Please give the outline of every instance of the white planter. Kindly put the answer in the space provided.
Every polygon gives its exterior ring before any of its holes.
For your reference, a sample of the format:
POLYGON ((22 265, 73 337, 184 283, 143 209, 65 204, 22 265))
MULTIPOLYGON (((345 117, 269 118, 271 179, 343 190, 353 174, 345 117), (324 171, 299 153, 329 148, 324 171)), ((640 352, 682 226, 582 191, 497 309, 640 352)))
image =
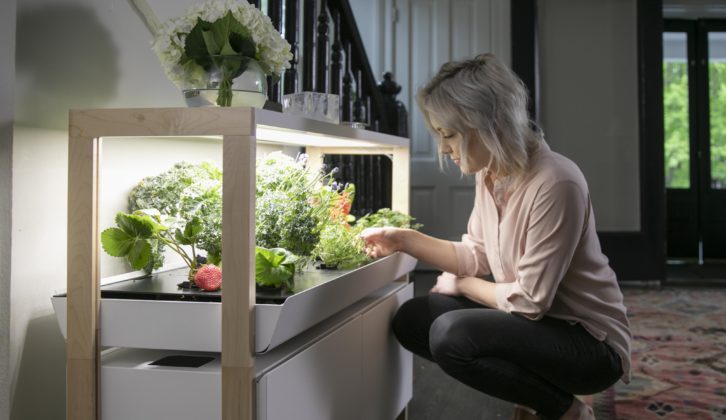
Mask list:
MULTIPOLYGON (((102 298, 100 313, 100 346, 216 352, 221 352, 221 304, 217 302, 170 301, 158 300, 111 299, 102 298)), ((413 270, 417 261, 407 254, 397 253, 324 282, 287 298, 282 305, 256 304, 255 309, 255 352, 264 353, 413 270)), ((65 294, 51 298, 62 333, 66 337, 67 312, 65 294)))

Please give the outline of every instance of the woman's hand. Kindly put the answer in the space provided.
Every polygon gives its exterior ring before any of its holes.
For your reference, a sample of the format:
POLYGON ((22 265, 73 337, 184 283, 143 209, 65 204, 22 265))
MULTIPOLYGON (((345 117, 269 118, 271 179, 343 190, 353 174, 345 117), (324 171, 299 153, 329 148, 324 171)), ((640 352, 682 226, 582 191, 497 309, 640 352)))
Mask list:
POLYGON ((399 251, 403 251, 402 246, 402 233, 406 229, 387 227, 382 228, 368 228, 362 231, 361 236, 365 242, 365 248, 367 256, 374 258, 379 258, 387 256, 399 251))
POLYGON ((461 296, 462 292, 459 286, 460 278, 450 273, 445 272, 438 276, 436 283, 430 291, 432 293, 437 293, 452 296, 461 296))
POLYGON ((432 237, 415 230, 404 228, 383 227, 364 229, 360 236, 364 239, 367 256, 375 258, 385 257, 397 251, 408 254, 422 262, 429 264, 445 272, 455 272, 459 269, 456 253, 452 242, 432 237))

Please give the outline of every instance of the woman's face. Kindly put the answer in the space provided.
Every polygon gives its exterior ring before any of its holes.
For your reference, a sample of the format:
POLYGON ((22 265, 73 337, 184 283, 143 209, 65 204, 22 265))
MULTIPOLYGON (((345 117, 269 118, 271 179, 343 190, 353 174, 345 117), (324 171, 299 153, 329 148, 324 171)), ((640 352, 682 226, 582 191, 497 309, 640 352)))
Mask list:
POLYGON ((429 119, 433 128, 439 136, 439 142, 441 153, 448 156, 460 169, 463 173, 470 174, 478 172, 484 168, 490 163, 491 155, 481 142, 477 131, 472 128, 466 154, 466 161, 462 162, 461 151, 463 140, 462 134, 452 129, 447 127, 433 115, 429 115, 429 119))

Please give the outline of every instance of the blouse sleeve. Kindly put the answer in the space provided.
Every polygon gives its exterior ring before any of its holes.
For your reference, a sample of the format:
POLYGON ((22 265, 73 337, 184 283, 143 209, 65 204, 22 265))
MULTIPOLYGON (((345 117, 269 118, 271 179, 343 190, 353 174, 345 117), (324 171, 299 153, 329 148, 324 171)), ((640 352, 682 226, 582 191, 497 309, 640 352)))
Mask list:
POLYGON ((468 222, 467 233, 463 235, 461 242, 452 242, 456 252, 458 270, 454 274, 461 277, 471 276, 478 277, 490 274, 490 269, 486 253, 483 235, 483 226, 482 215, 483 210, 480 206, 480 177, 477 175, 476 194, 474 202, 474 206, 468 222))
POLYGON ((526 236, 524 253, 518 262, 515 282, 497 283, 495 291, 498 308, 508 312, 517 313, 534 320, 540 320, 551 306, 559 285, 569 268, 576 249, 580 241, 589 216, 589 196, 575 181, 561 181, 549 187, 543 186, 537 195, 531 210, 526 236))

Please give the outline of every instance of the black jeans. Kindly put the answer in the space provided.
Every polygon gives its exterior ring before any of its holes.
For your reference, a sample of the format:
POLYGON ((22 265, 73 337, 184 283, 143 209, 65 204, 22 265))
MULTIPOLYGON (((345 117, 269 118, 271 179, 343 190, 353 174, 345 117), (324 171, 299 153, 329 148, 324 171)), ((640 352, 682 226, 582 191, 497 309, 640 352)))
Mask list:
POLYGON ((403 347, 438 364, 447 374, 479 391, 498 398, 532 408, 541 416, 556 419, 561 417, 573 402, 574 394, 585 395, 600 392, 615 383, 622 374, 620 358, 610 346, 597 340, 578 324, 572 325, 565 321, 547 317, 534 321, 498 310, 488 308, 464 298, 431 293, 408 301, 399 309, 393 320, 393 331, 403 347))

